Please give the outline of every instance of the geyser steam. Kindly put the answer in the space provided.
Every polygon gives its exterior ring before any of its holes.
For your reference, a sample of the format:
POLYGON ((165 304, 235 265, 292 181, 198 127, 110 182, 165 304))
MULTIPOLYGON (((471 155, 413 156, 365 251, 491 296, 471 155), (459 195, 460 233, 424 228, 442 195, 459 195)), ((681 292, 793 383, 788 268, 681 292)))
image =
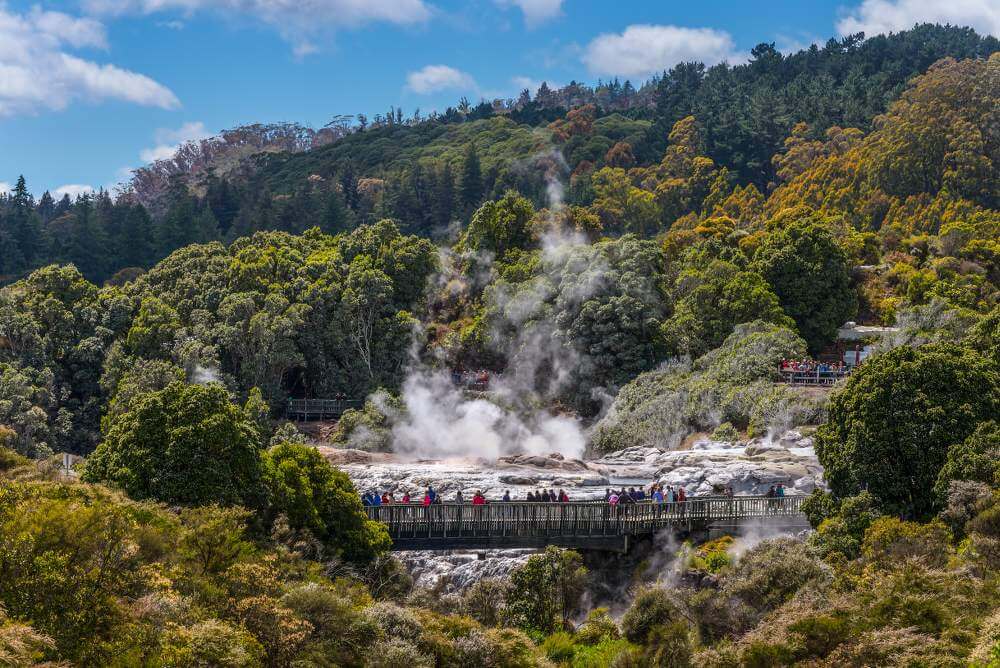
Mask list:
MULTIPOLYGON (((562 390, 574 370, 587 363, 578 352, 555 336, 556 326, 546 304, 551 295, 541 280, 511 296, 494 290, 493 299, 508 328, 519 332, 513 341, 506 341, 495 328, 494 342, 509 361, 503 375, 490 378, 490 399, 470 397, 453 385, 449 372, 429 367, 414 353, 400 397, 406 409, 402 414, 389 414, 394 450, 409 457, 433 459, 462 458, 494 459, 502 455, 517 453, 540 454, 557 453, 569 457, 582 457, 587 440, 577 418, 555 414, 544 408, 562 390)), ((566 164, 558 150, 536 155, 535 164, 544 170, 550 215, 563 209, 562 177, 566 174, 566 164)), ((587 242, 582 237, 554 232, 543 238, 541 264, 543 274, 557 267, 564 254, 587 242)), ((587 267, 590 275, 572 299, 586 300, 602 283, 601 267, 587 267)), ((435 278, 440 286, 455 280, 456 272, 448 272, 453 258, 445 253, 443 274, 435 278)), ((488 271, 492 264, 491 258, 478 258, 488 271)))

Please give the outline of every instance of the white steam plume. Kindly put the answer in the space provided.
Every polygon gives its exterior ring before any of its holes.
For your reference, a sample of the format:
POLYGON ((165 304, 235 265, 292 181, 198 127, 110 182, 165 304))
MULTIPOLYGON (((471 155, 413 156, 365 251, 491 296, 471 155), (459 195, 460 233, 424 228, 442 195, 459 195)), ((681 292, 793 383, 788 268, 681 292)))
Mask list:
MULTIPOLYGON (((469 396, 451 382, 450 375, 419 360, 415 345, 410 368, 400 395, 406 410, 400 414, 386 414, 392 425, 393 450, 408 457, 430 459, 467 458, 494 459, 502 455, 518 453, 537 454, 557 453, 569 457, 582 457, 587 441, 579 419, 554 413, 544 407, 564 389, 576 371, 587 368, 588 360, 559 336, 551 303, 557 299, 560 309, 586 299, 603 287, 606 264, 601 257, 579 252, 588 243, 583 236, 561 232, 555 224, 542 240, 541 257, 542 276, 508 294, 501 289, 492 291, 492 300, 502 322, 494 322, 493 340, 509 362, 502 376, 491 376, 489 386, 491 400, 469 396), (571 272, 579 276, 571 288, 557 294, 552 286, 560 284, 558 272, 571 272), (517 332, 512 342, 502 330, 517 332)), ((549 216, 564 208, 562 179, 569 171, 559 150, 539 153, 533 160, 535 167, 544 169, 549 216)), ((452 268, 456 259, 448 252, 442 253, 443 272, 435 278, 436 286, 462 291, 466 282, 487 285, 494 258, 480 255, 475 264, 482 270, 470 277, 452 268)))

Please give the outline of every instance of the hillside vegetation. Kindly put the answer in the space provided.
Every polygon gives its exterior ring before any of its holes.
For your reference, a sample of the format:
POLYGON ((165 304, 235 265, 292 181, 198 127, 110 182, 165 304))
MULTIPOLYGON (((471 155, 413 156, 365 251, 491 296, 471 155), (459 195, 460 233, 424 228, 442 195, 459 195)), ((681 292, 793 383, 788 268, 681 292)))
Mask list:
POLYGON ((405 119, 396 111, 329 135, 274 128, 187 150, 182 164, 161 165, 129 194, 34 199, 22 179, 0 207, 0 510, 0 665, 191 666, 541 666, 1000 665, 1000 371, 1000 44, 961 28, 921 26, 889 37, 850 38, 786 56, 763 44, 739 67, 684 64, 637 89, 628 82, 540 90, 509 102, 460 105, 432 118, 405 119), (675 447, 692 433, 717 429, 749 439, 802 423, 816 426, 816 450, 829 484, 805 505, 815 530, 806 541, 766 541, 745 552, 723 540, 678 552, 679 575, 654 584, 640 567, 616 617, 590 606, 593 577, 578 554, 554 549, 533 556, 504 581, 485 580, 460 596, 416 588, 388 551, 386 528, 366 519, 354 486, 280 417, 289 397, 369 398, 363 409, 346 414, 335 437, 346 444, 361 433, 390 449, 389 422, 406 412, 406 382, 416 367, 427 373, 486 368, 517 391, 486 399, 498 409, 558 417, 585 430, 590 451, 608 452, 636 445, 675 447), (849 378, 817 396, 774 383, 781 360, 820 355, 849 321, 897 326, 849 378), (84 456, 73 477, 57 469, 60 451, 84 456))

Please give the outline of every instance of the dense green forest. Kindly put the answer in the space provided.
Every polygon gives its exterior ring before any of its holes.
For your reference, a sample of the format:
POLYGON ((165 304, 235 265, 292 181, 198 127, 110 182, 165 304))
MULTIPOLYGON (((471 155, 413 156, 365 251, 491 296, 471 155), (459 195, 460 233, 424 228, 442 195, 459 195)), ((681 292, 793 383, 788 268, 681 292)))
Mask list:
POLYGON ((213 170, 174 173, 163 191, 34 198, 22 179, 0 206, 0 512, 0 665, 203 666, 543 666, 1000 665, 1000 120, 1000 43, 960 27, 922 26, 890 36, 848 38, 786 56, 762 44, 744 66, 683 64, 636 89, 629 81, 542 91, 505 104, 462 105, 430 118, 404 119, 395 110, 311 150, 268 151, 213 170), (782 420, 811 425, 827 485, 806 503, 814 532, 805 540, 770 540, 742 553, 725 539, 679 549, 676 581, 649 587, 640 565, 614 610, 589 607, 598 572, 577 553, 553 548, 533 556, 506 580, 484 579, 460 596, 416 587, 394 558, 384 526, 367 520, 354 486, 279 416, 288 397, 371 397, 363 409, 346 414, 332 440, 392 448, 386 425, 414 360, 431 368, 518 372, 531 410, 571 416, 585 427, 594 454, 716 430, 747 438, 764 435, 782 420), (807 396, 774 382, 780 360, 820 354, 850 320, 896 326, 866 362, 828 393, 807 396), (59 471, 59 451, 83 456, 77 481, 59 471))

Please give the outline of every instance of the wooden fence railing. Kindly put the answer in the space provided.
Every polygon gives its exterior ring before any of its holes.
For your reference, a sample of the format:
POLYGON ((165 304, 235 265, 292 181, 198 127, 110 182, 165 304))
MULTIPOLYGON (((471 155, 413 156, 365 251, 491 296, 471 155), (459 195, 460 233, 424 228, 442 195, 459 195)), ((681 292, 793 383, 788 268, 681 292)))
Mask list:
POLYGON ((359 399, 338 398, 340 399, 289 399, 286 406, 285 415, 290 420, 322 420, 339 418, 346 409, 353 408, 362 408, 364 401, 359 399))
POLYGON ((481 505, 447 503, 425 506, 418 504, 400 504, 366 507, 369 518, 386 523, 392 539, 444 539, 509 538, 602 537, 650 534, 679 523, 760 518, 801 516, 801 503, 807 497, 791 496, 774 498, 745 496, 741 497, 695 497, 682 502, 660 504, 649 502, 611 506, 604 502, 537 503, 521 502, 499 502, 481 505))

